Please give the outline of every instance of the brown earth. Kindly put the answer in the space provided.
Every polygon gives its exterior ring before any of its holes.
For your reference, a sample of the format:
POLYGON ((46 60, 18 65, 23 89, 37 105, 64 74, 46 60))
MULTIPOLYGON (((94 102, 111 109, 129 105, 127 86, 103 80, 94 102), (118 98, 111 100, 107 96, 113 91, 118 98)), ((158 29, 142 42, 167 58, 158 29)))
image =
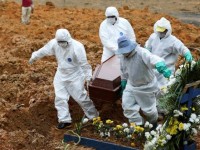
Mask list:
MULTIPOLYGON (((37 50, 41 47, 48 41, 54 37, 55 31, 59 28, 67 28, 74 38, 82 42, 85 46, 89 62, 94 69, 96 65, 100 63, 102 48, 98 35, 99 26, 104 17, 104 11, 96 8, 56 8, 47 4, 46 6, 38 5, 31 17, 31 22, 28 26, 20 23, 21 12, 20 5, 14 2, 6 2, 0 1, 0 88, 0 149, 4 150, 33 149, 64 149, 62 141, 65 130, 56 131, 55 126, 57 123, 57 115, 54 106, 54 93, 52 83, 57 64, 54 58, 50 57, 39 60, 34 65, 29 65, 28 61, 33 51, 37 50)), ((194 49, 199 49, 200 45, 200 28, 191 24, 185 24, 173 17, 165 14, 149 12, 148 8, 142 9, 133 9, 127 6, 119 8, 120 16, 128 19, 134 28, 138 42, 144 45, 144 43, 152 32, 153 23, 164 16, 171 21, 173 29, 173 34, 185 43, 191 50, 195 58, 199 58, 199 52, 194 49)), ((109 116, 111 119, 123 122, 127 120, 123 117, 120 104, 117 103, 105 110, 100 110, 102 116, 109 116)), ((70 99, 70 109, 74 122, 78 122, 83 115, 83 113, 79 106, 70 99)), ((82 146, 75 149, 87 149, 82 146)), ((181 63, 182 59, 181 57, 178 63, 181 63)), ((198 145, 200 140, 197 138, 198 145)))

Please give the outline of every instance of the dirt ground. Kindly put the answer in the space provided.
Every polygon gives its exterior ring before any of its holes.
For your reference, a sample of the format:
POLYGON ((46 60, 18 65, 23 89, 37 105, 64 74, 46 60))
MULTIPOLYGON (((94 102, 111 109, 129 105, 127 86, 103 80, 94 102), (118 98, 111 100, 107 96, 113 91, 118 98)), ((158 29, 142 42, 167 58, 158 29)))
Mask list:
MULTIPOLYGON (((121 16, 129 20, 135 31, 138 42, 143 46, 145 42, 153 31, 153 24, 163 16, 171 21, 173 29, 173 34, 183 41, 187 47, 189 47, 196 59, 200 56, 196 49, 200 49, 200 27, 190 24, 184 23, 169 14, 174 12, 178 13, 182 10, 198 15, 200 11, 200 4, 198 0, 184 1, 186 0, 169 0, 165 3, 155 0, 135 1, 128 0, 120 1, 108 0, 98 0, 94 3, 92 0, 80 1, 64 1, 67 7, 63 8, 63 4, 58 8, 51 5, 40 5, 37 0, 35 6, 35 11, 31 16, 31 23, 28 25, 23 25, 20 21, 21 14, 20 3, 8 2, 1 0, 0 5, 0 94, 0 149, 5 150, 9 150, 46 149, 64 149, 62 142, 63 136, 66 130, 56 130, 55 126, 57 123, 57 115, 54 106, 54 90, 52 84, 57 65, 55 59, 52 57, 45 58, 38 61, 34 65, 29 65, 28 62, 32 52, 37 50, 42 47, 45 43, 54 37, 55 31, 59 28, 67 28, 73 37, 83 43, 86 49, 89 62, 94 69, 100 62, 102 51, 102 46, 99 39, 98 34, 99 25, 104 18, 104 13, 105 7, 113 4, 119 8, 119 12, 121 16)), ((109 110, 105 111, 99 110, 102 116, 107 115, 113 120, 117 120, 122 122, 126 121, 122 114, 121 106, 117 103, 109 107, 109 110)), ((74 101, 70 100, 70 110, 74 122, 78 122, 83 115, 82 110, 74 101)), ((89 149, 80 146, 78 149, 89 149)), ((181 62, 183 58, 180 58, 177 64, 181 62)), ((197 138, 198 145, 200 144, 200 140, 197 138)), ((199 21, 197 17, 193 22, 199 21)), ((44 3, 46 1, 39 1, 44 3)))

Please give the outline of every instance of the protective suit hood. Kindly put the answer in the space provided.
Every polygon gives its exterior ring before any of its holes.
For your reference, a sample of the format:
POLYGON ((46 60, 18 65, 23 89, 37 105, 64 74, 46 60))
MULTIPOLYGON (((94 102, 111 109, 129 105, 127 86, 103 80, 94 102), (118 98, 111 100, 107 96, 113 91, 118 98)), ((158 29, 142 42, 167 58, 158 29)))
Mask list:
POLYGON ((56 32, 56 33, 55 37, 57 41, 67 41, 69 44, 72 40, 71 36, 68 30, 64 29, 58 29, 56 32))
POLYGON ((171 36, 172 30, 170 22, 165 18, 163 16, 161 19, 157 21, 154 25, 154 33, 158 34, 156 33, 158 33, 156 30, 157 26, 164 28, 168 30, 165 36, 165 38, 169 36, 170 34, 171 36))
POLYGON ((117 11, 116 7, 108 7, 105 12, 105 15, 106 17, 111 16, 116 16, 118 21, 119 14, 118 9, 117 11))

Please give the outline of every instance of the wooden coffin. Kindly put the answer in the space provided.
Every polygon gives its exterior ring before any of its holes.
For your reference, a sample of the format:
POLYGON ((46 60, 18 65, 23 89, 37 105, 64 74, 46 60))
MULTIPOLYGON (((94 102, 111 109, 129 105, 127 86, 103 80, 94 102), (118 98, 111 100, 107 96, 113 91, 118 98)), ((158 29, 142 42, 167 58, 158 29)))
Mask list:
POLYGON ((114 56, 112 57, 100 65, 96 67, 96 68, 93 74, 93 80, 89 86, 89 93, 90 97, 94 102, 94 103, 98 104, 106 101, 107 102, 113 103, 115 101, 120 98, 120 87, 121 79, 120 74, 121 76, 120 66, 120 62, 119 58, 116 57, 118 56, 114 56))

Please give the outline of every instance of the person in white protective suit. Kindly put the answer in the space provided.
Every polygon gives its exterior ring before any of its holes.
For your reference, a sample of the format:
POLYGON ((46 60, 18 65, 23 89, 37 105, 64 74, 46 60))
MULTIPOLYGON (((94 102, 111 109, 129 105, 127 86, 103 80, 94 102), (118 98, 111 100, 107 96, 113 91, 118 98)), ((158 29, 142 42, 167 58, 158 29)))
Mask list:
POLYGON ((156 106, 156 95, 159 90, 158 87, 157 80, 154 73, 153 69, 156 68, 164 77, 169 78, 171 74, 171 72, 166 66, 163 59, 157 56, 152 54, 144 48, 140 47, 140 45, 124 36, 123 36, 118 39, 118 46, 119 48, 116 53, 117 55, 121 54, 120 59, 121 72, 122 72, 121 78, 123 95, 122 96, 122 105, 124 116, 128 118, 130 123, 134 123, 137 125, 144 125, 144 120, 139 112, 140 108, 146 117, 146 120, 153 124, 155 128, 157 124, 158 113, 156 106))
POLYGON ((126 36, 133 41, 136 41, 136 39, 134 31, 130 23, 125 19, 119 16, 118 10, 114 7, 108 7, 105 12, 106 19, 101 23, 99 30, 99 36, 103 46, 103 52, 101 60, 101 64, 102 63, 114 55, 115 55, 115 51, 118 49, 117 40, 120 36, 124 35, 126 36))
POLYGON ((56 32, 55 38, 51 40, 43 47, 37 51, 33 52, 29 62, 31 64, 36 60, 41 58, 45 56, 53 55, 56 57, 58 65, 53 84, 54 84, 55 96, 55 108, 57 109, 58 123, 59 121, 57 128, 60 129, 70 126, 72 121, 69 110, 68 101, 70 96, 79 104, 88 118, 91 119, 98 116, 98 113, 93 103, 88 96, 86 91, 84 87, 84 82, 87 81, 87 88, 92 77, 92 71, 91 67, 88 63, 84 46, 79 42, 71 37, 70 33, 65 29, 58 29, 56 32))
MULTIPOLYGON (((164 59, 168 68, 172 71, 172 74, 174 74, 175 70, 175 64, 178 58, 178 55, 181 55, 185 57, 186 61, 191 62, 192 60, 192 56, 189 49, 178 39, 174 36, 172 34, 172 30, 170 22, 165 18, 163 16, 161 19, 157 21, 154 25, 154 33, 150 35, 149 39, 146 41, 145 46, 149 51, 158 56, 164 59)), ((168 80, 161 75, 156 72, 156 76, 158 81, 159 87, 161 90, 164 86, 165 88, 168 84, 168 80)))

